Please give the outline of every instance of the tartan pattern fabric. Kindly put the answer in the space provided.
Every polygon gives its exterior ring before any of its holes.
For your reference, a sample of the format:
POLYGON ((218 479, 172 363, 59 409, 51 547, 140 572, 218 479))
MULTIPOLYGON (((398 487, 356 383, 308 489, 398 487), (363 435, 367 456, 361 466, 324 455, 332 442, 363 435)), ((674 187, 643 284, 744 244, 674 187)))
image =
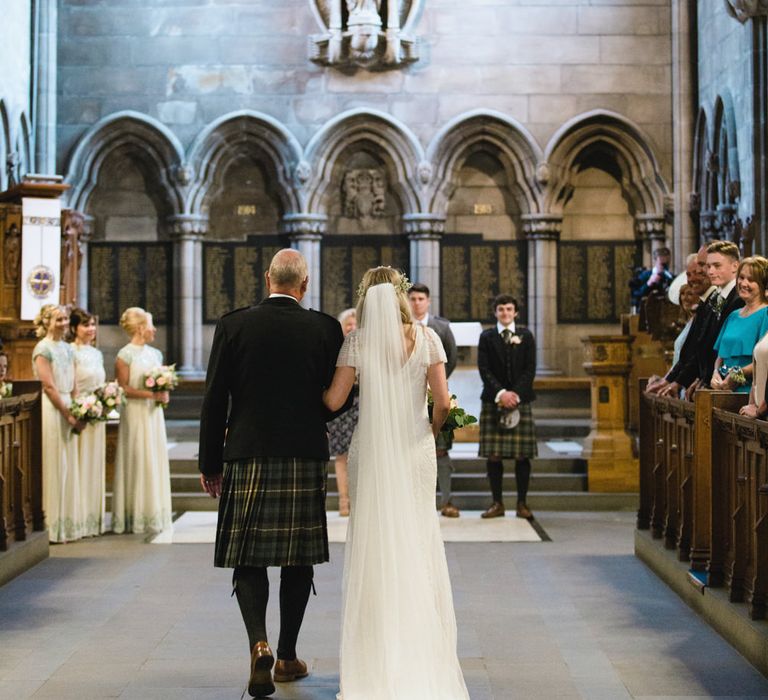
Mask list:
POLYGON ((257 457, 252 459, 225 463, 215 546, 214 565, 218 567, 253 566, 304 566, 327 562, 329 557, 325 503, 327 465, 325 461, 284 457, 257 457))
POLYGON ((499 420, 498 411, 494 403, 482 402, 481 413, 479 421, 480 438, 478 455, 482 457, 499 456, 497 457, 518 459, 535 457, 538 455, 534 421, 530 402, 518 405, 520 413, 520 420, 517 426, 511 430, 502 430, 498 424, 499 420))

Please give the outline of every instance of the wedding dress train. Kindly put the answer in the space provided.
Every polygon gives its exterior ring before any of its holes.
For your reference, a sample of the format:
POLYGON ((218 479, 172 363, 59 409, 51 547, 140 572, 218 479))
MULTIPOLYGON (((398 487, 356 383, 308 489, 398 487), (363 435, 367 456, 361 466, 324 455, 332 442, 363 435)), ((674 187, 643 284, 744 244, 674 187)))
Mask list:
POLYGON ((436 462, 435 447, 427 412, 427 372, 429 365, 446 360, 439 337, 430 329, 417 325, 415 345, 410 357, 405 356, 400 316, 394 288, 390 283, 368 288, 360 329, 347 336, 336 365, 356 367, 360 386, 360 418, 349 452, 351 512, 346 545, 343 587, 339 699, 348 700, 465 700, 469 699, 456 652, 457 632, 449 574, 435 506, 436 462))

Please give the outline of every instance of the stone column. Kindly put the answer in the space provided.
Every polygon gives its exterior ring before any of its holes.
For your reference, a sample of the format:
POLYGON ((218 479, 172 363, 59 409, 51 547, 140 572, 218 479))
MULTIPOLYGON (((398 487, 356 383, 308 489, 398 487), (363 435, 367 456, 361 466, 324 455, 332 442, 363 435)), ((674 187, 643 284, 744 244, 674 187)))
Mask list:
POLYGON ((88 307, 89 301, 89 290, 88 286, 89 282, 88 278, 89 274, 89 245, 93 232, 94 217, 87 215, 83 215, 84 220, 82 233, 79 238, 81 261, 79 271, 77 301, 78 307, 91 311, 88 307))
POLYGON ((301 252, 307 261, 309 282, 308 291, 301 303, 306 308, 321 309, 321 244, 322 236, 326 232, 327 216, 318 214, 303 213, 286 215, 283 219, 283 230, 289 235, 291 242, 291 247, 301 252))
POLYGON ((691 3, 687 0, 676 0, 672 5, 672 76, 673 92, 672 96, 673 160, 673 208, 674 212, 673 233, 674 264, 681 269, 688 254, 697 250, 698 244, 695 228, 691 216, 690 194, 693 190, 691 166, 693 154, 694 121, 697 109, 692 60, 691 13, 691 3))
POLYGON ((427 285, 430 290, 431 308, 433 313, 440 314, 441 300, 440 242, 445 231, 445 217, 427 213, 406 214, 403 219, 405 231, 410 241, 410 277, 411 281, 427 285))
POLYGON ((51 175, 56 173, 57 80, 57 0, 38 0, 34 5, 33 64, 32 119, 35 147, 34 162, 27 165, 34 172, 51 175))
POLYGON ((638 214, 635 219, 635 226, 638 237, 643 243, 643 264, 647 267, 652 267, 652 256, 654 251, 658 249, 666 246, 666 241, 665 220, 663 214, 638 214))
POLYGON ((523 227, 528 243, 528 319, 536 340, 537 358, 537 375, 549 375, 561 373, 557 357, 556 335, 557 329, 557 245, 562 227, 562 217, 543 214, 523 215, 523 227))
POLYGON ((173 242, 173 266, 174 314, 171 344, 180 376, 190 379, 204 378, 202 332, 202 240, 208 229, 208 218, 195 215, 178 215, 169 218, 173 242))

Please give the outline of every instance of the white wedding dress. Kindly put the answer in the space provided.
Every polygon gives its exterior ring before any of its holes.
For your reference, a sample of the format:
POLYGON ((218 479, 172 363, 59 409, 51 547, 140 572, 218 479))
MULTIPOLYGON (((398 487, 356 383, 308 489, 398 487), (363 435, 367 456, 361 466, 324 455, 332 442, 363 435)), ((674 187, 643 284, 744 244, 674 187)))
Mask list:
POLYGON ((390 283, 368 288, 359 329, 347 335, 336 365, 356 368, 360 387, 360 419, 352 440, 349 455, 351 513, 346 544, 343 588, 339 698, 346 700, 465 700, 469 698, 456 652, 457 632, 448 568, 435 505, 436 454, 427 411, 427 367, 446 360, 442 344, 433 330, 417 325, 415 347, 406 359, 396 292, 390 283))

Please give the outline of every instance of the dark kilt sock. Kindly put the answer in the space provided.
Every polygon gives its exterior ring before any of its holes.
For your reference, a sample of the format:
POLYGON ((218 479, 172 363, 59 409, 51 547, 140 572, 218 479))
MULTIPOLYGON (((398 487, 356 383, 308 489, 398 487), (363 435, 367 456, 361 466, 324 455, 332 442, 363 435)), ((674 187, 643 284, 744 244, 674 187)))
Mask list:
POLYGON ((525 502, 527 497, 529 486, 531 471, 531 463, 529 459, 517 459, 515 466, 515 472, 517 487, 517 498, 518 502, 525 502))
POLYGON ((280 633, 277 652, 278 659, 285 660, 296 660, 296 644, 312 586, 313 578, 313 566, 286 566, 281 568, 280 607, 280 633))
POLYGON ((234 589, 248 636, 251 651, 258 641, 267 641, 266 622, 266 611, 269 595, 269 584, 266 567, 239 566, 234 568, 233 579, 234 589))
POLYGON ((487 470, 493 501, 499 503, 503 503, 503 462, 500 460, 495 460, 487 459, 487 470))

